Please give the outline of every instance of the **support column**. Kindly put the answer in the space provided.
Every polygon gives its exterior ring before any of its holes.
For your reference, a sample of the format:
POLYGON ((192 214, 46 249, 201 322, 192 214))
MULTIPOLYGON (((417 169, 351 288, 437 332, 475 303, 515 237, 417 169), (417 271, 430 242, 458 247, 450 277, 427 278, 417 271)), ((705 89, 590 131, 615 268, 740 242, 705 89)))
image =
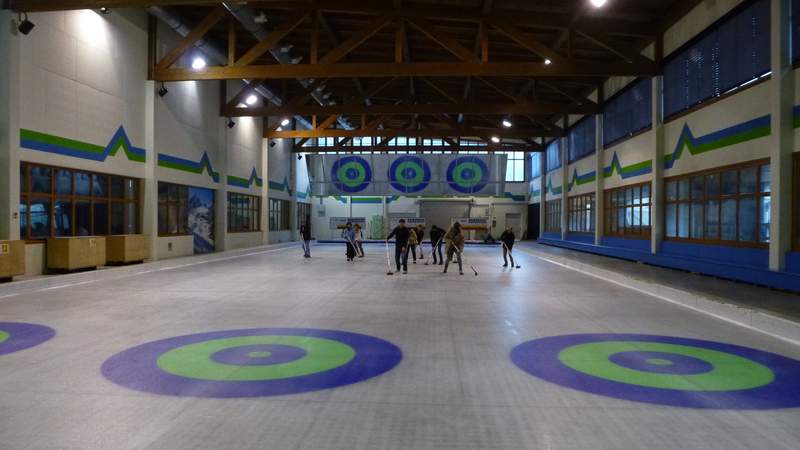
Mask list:
POLYGON ((155 108, 157 100, 156 93, 156 83, 152 81, 145 81, 144 145, 146 150, 145 173, 143 183, 142 226, 143 224, 142 234, 149 236, 149 251, 151 260, 158 260, 158 181, 156 176, 157 158, 155 150, 155 108))
POLYGON ((14 16, 10 10, 0 10, 0 62, 0 239, 6 239, 15 240, 19 239, 20 218, 19 209, 19 125, 18 121, 19 101, 19 43, 16 34, 14 16))
POLYGON ((228 164, 228 154, 230 147, 230 143, 233 139, 232 134, 236 132, 226 126, 224 118, 220 118, 218 127, 223 138, 218 160, 219 184, 215 192, 215 251, 224 251, 228 249, 228 217, 227 178, 229 173, 228 164))
POLYGON ((794 80, 790 52, 790 20, 791 0, 771 0, 771 57, 772 75, 770 83, 771 91, 771 131, 770 141, 771 187, 771 213, 769 257, 769 269, 775 271, 785 270, 785 255, 791 249, 792 191, 792 154, 794 143, 793 116, 794 92, 794 80))
MULTIPOLYGON (((568 137, 561 138, 561 151, 562 165, 561 169, 562 177, 561 217, 561 239, 565 240, 568 233, 568 189, 569 167, 568 161, 569 147, 568 137)), ((566 131, 568 127, 568 121, 565 116, 563 127, 566 131)))
MULTIPOLYGON (((547 166, 546 168, 547 157, 546 150, 545 152, 540 153, 541 173, 539 185, 540 193, 540 207, 539 214, 540 232, 539 234, 541 239, 546 231, 546 205, 547 187, 546 189, 547 181, 547 166)), ((544 145, 545 140, 541 138, 541 144, 544 145)))
MULTIPOLYGON (((652 94, 652 132, 649 144, 651 152, 652 167, 651 200, 651 253, 655 254, 660 252, 665 233, 664 226, 665 222, 664 168, 664 137, 662 97, 663 76, 657 76, 652 78, 651 90, 652 94)), ((662 39, 656 39, 656 61, 660 61, 662 39)))
POLYGON ((261 206, 261 243, 265 245, 269 244, 269 204, 268 159, 270 144, 269 139, 262 139, 261 166, 262 185, 260 190, 261 206))
MULTIPOLYGON (((595 141, 596 148, 595 157, 595 229, 595 245, 601 245, 604 228, 605 209, 604 202, 604 166, 603 129, 603 115, 598 113, 595 117, 595 124, 596 128, 595 141)), ((598 102, 602 105, 603 99, 598 97, 598 102)))
MULTIPOLYGON (((294 153, 290 153, 289 175, 290 195, 290 231, 289 240, 294 241, 299 240, 299 226, 297 218, 297 211, 298 207, 297 194, 296 169, 296 157, 294 153)), ((295 144, 292 141, 292 146, 295 144)))

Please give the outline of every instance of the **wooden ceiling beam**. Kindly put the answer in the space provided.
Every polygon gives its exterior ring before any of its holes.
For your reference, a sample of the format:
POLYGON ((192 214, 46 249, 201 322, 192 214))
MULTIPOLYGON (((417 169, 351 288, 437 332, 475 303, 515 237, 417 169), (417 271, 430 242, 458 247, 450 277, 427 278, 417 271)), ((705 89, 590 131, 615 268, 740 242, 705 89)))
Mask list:
POLYGON ((357 104, 325 106, 312 105, 290 107, 235 108, 225 111, 225 116, 238 117, 313 115, 412 115, 419 114, 430 115, 453 114, 484 115, 573 114, 594 114, 598 112, 598 106, 588 100, 581 105, 562 103, 537 102, 533 103, 495 104, 448 103, 438 104, 403 104, 366 106, 357 104))
POLYGON ((346 56, 364 42, 373 36, 387 24, 393 20, 391 16, 381 16, 372 21, 365 27, 356 32, 349 38, 344 41, 338 46, 319 59, 319 65, 334 64, 346 56))
POLYGON ((431 23, 421 18, 408 19, 408 23, 458 58, 463 61, 471 62, 476 60, 474 53, 464 47, 456 40, 442 32, 437 31, 431 23))
POLYGON ((541 63, 523 62, 499 62, 479 63, 455 62, 376 63, 305 64, 289 65, 254 65, 239 67, 209 67, 199 70, 183 68, 156 69, 154 75, 156 81, 175 81, 237 79, 273 79, 296 78, 407 77, 455 77, 474 76, 497 77, 553 77, 576 76, 586 77, 607 76, 652 76, 658 74, 658 67, 656 63, 641 64, 613 63, 568 60, 563 63, 547 65, 541 63))
POLYGON ((175 62, 192 46, 205 35, 228 14, 224 7, 220 6, 215 8, 208 14, 184 37, 179 40, 178 44, 163 57, 156 65, 156 70, 161 70, 169 68, 175 62))
POLYGON ((250 65, 279 43, 278 42, 291 32, 309 17, 309 13, 304 11, 295 15, 270 32, 261 40, 246 52, 235 64, 235 66, 243 66, 250 65))
POLYGON ((540 130, 533 130, 526 132, 515 130, 495 129, 479 129, 462 127, 458 128, 390 129, 356 129, 350 130, 336 129, 289 130, 275 131, 265 130, 264 138, 277 139, 281 138, 288 139, 318 138, 329 137, 337 138, 358 137, 401 137, 434 138, 450 137, 454 138, 463 137, 483 137, 488 138, 494 136, 506 139, 526 139, 540 137, 561 137, 563 133, 540 130))
MULTIPOLYGON (((344 146, 340 145, 331 147, 319 146, 312 146, 300 147, 296 145, 291 152, 296 153, 303 153, 312 154, 334 152, 342 152, 346 153, 361 152, 373 152, 377 153, 396 152, 408 152, 412 153, 429 152, 452 152, 459 153, 481 151, 492 152, 498 152, 519 151, 529 153, 543 152, 544 150, 539 144, 533 143, 528 144, 516 144, 499 146, 464 146, 460 145, 440 146, 390 146, 379 144, 372 146, 344 146)), ((387 142, 393 138, 386 138, 387 142)))

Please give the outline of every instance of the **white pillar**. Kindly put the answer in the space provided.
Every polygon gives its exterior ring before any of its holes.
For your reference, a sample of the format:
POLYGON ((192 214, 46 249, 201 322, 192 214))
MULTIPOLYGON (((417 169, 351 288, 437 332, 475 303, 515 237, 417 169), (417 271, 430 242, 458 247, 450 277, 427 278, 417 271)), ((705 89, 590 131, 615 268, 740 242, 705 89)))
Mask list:
POLYGON ((17 35, 15 27, 15 15, 9 10, 0 10, 0 62, 0 239, 8 239, 15 240, 19 239, 20 218, 19 211, 19 121, 18 116, 20 102, 19 97, 20 65, 19 40, 26 37, 17 35))
POLYGON ((142 234, 149 236, 149 245, 150 259, 155 260, 159 259, 157 242, 158 238, 158 181, 156 176, 157 158, 155 150, 155 108, 157 100, 156 93, 156 83, 152 81, 145 81, 145 90, 144 131, 144 146, 146 150, 145 173, 143 184, 142 223, 143 227, 142 234))
POLYGON ((268 167, 269 139, 262 139, 261 164, 261 171, 262 185, 260 190, 261 206, 261 243, 265 245, 269 244, 269 192, 268 167))
MULTIPOLYGON (((567 136, 561 138, 561 149, 562 165, 561 169, 562 177, 561 217, 561 239, 565 240, 568 233, 568 193, 569 171, 568 157, 569 155, 569 144, 567 136)), ((565 117, 564 124, 564 129, 567 130, 567 120, 565 117)))
POLYGON ((770 83, 771 91, 771 131, 770 141, 771 187, 771 215, 769 257, 769 269, 779 271, 785 269, 785 254, 791 249, 792 185, 792 154, 794 143, 793 116, 794 92, 794 76, 790 54, 790 16, 791 0, 771 0, 771 60, 772 74, 770 83))
POLYGON ((225 125, 226 118, 220 118, 218 127, 221 137, 222 146, 220 149, 217 164, 218 164, 219 182, 215 197, 215 251, 225 251, 228 247, 228 218, 227 179, 229 172, 228 166, 229 158, 228 154, 231 147, 230 143, 233 139, 234 130, 225 125))
MULTIPOLYGON (((604 168, 603 129, 603 115, 598 113, 595 117, 595 124, 596 128, 595 139, 596 152, 595 153, 595 220, 595 245, 601 245, 602 239, 604 228, 604 219, 605 215, 604 206, 604 168)), ((597 99, 602 102, 604 99, 597 99)))
POLYGON ((651 253, 655 254, 660 252, 664 236, 665 213, 664 200, 664 148, 665 147, 662 107, 662 90, 663 76, 652 77, 652 131, 649 144, 652 162, 651 191, 651 253))
MULTIPOLYGON (((540 234, 539 232, 541 238, 546 231, 546 211, 547 181, 547 169, 546 165, 547 157, 546 151, 540 154, 541 172, 539 185, 540 193, 540 208, 539 212, 540 234)), ((544 139, 542 139, 542 144, 544 144, 544 139)))

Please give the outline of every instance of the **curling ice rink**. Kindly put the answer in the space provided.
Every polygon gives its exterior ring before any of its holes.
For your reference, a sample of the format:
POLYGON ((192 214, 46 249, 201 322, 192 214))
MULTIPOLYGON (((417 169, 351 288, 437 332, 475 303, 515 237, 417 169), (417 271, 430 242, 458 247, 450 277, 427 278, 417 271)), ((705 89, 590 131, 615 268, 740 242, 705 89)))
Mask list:
POLYGON ((410 274, 387 276, 384 246, 367 245, 367 258, 346 264, 343 245, 316 245, 307 261, 297 247, 123 278, 89 283, 0 297, 0 322, 40 325, 0 335, 0 447, 7 449, 430 449, 800 449, 800 377, 796 376, 799 347, 547 262, 515 249, 522 270, 503 269, 498 248, 467 247, 464 277, 453 270, 443 277, 439 266, 409 265, 410 274), (471 275, 468 265, 474 265, 481 276, 471 275))

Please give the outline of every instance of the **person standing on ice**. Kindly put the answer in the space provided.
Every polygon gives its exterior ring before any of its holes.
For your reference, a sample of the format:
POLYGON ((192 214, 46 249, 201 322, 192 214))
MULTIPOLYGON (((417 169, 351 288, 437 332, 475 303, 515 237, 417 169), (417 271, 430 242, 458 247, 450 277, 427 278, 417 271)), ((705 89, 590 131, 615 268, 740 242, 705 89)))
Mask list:
POLYGON ((363 258, 365 255, 363 248, 363 234, 361 226, 357 223, 354 227, 354 240, 355 248, 356 252, 360 258, 363 258))
POLYGON ((513 258, 512 251, 515 241, 515 236, 513 232, 513 228, 509 226, 500 236, 500 241, 502 242, 503 250, 503 255, 504 263, 503 267, 508 267, 508 263, 507 256, 511 261, 511 267, 515 269, 516 265, 513 258))
POLYGON ((353 261, 355 257, 354 233, 352 223, 348 222, 345 228, 342 233, 342 238, 344 238, 346 243, 346 253, 347 261, 353 261))
POLYGON ((435 225, 433 225, 430 233, 431 247, 431 251, 433 254, 433 264, 436 265, 437 263, 437 250, 438 252, 438 264, 443 266, 444 260, 442 254, 442 250, 443 238, 446 231, 435 225))
POLYGON ((448 267, 453 258, 454 255, 457 256, 457 260, 459 267, 459 274, 464 275, 462 264, 462 253, 464 248, 465 240, 460 223, 456 221, 447 232, 444 238, 446 243, 446 253, 447 259, 444 268, 443 273, 447 273, 448 267))
POLYGON ((305 258, 311 258, 310 252, 311 228, 309 224, 305 224, 301 225, 300 232, 301 237, 303 241, 303 245, 304 255, 305 258))
POLYGON ((408 258, 408 251, 410 231, 406 226, 406 223, 404 219, 400 219, 399 223, 386 238, 386 243, 393 237, 395 237, 395 260, 398 272, 400 271, 402 262, 403 273, 407 274, 408 258))

